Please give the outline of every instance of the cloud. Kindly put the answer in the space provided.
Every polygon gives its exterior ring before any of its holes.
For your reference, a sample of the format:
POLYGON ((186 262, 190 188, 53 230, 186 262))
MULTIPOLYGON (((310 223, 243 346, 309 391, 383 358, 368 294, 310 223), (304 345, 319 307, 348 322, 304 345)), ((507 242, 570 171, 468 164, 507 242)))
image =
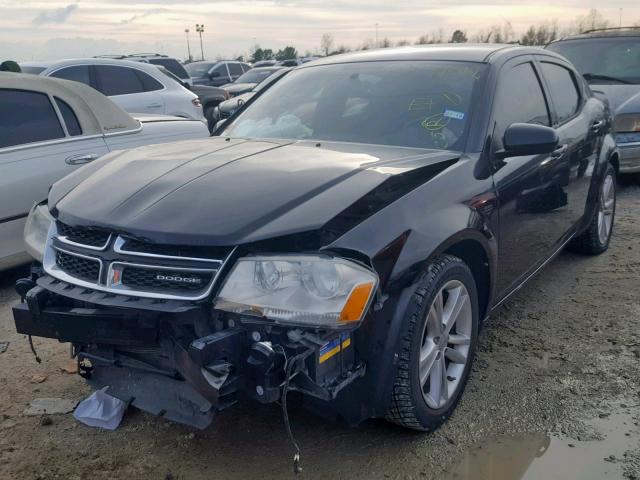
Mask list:
POLYGON ((77 3, 73 4, 70 4, 65 7, 58 8, 53 10, 41 11, 32 21, 32 25, 41 25, 49 23, 65 23, 68 19, 79 7, 77 3))
POLYGON ((163 8, 156 8, 154 9, 150 9, 142 13, 134 15, 128 19, 122 20, 121 23, 124 24, 129 24, 134 22, 137 20, 148 17, 155 14, 164 13, 168 11, 167 9, 163 8))

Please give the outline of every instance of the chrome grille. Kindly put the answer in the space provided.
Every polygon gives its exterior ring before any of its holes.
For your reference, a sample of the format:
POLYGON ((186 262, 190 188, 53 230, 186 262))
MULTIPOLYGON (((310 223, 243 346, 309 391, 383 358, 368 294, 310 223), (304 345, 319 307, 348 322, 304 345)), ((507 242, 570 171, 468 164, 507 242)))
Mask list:
POLYGON ((98 283, 100 275, 101 263, 98 259, 92 259, 88 257, 82 257, 58 250, 56 253, 56 263, 62 271, 74 277, 90 282, 98 283))
POLYGON ((44 270, 54 278, 78 286, 109 293, 155 299, 180 300, 202 300, 210 295, 223 264, 232 255, 232 249, 227 248, 187 247, 160 245, 122 237, 107 230, 101 238, 97 235, 71 236, 72 230, 57 222, 51 226, 43 262, 44 270), (107 241, 103 248, 96 247, 99 238, 107 241))

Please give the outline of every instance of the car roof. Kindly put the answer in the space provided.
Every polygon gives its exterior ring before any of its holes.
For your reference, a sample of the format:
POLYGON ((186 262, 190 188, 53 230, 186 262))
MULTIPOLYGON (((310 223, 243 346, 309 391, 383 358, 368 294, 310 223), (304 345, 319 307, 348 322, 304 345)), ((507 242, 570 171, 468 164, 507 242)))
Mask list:
POLYGON ((108 58, 77 58, 46 61, 42 61, 20 62, 18 65, 32 67, 39 67, 47 69, 54 67, 60 67, 80 64, 89 65, 105 65, 128 66, 136 68, 150 69, 153 73, 155 67, 148 65, 143 62, 120 59, 108 58))
POLYGON ((600 38, 629 37, 640 37, 640 27, 620 27, 618 28, 610 28, 589 30, 578 34, 566 36, 550 43, 555 43, 564 41, 573 40, 600 38))
POLYGON ((30 74, 0 72, 0 88, 5 89, 33 91, 42 93, 60 98, 72 108, 82 128, 83 135, 117 133, 140 128, 140 123, 109 99, 98 91, 82 83, 66 80, 30 74))
POLYGON ((303 64, 298 68, 304 68, 327 64, 375 61, 423 60, 460 61, 490 63, 495 59, 505 55, 512 56, 527 54, 548 54, 539 48, 507 44, 436 44, 434 45, 423 45, 369 50, 343 54, 321 58, 308 64, 303 64))

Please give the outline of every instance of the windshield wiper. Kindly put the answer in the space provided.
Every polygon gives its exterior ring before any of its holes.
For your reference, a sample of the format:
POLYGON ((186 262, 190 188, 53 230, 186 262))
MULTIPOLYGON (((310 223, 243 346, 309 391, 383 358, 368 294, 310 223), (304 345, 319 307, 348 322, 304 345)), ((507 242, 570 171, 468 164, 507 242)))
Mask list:
POLYGON ((587 81, 592 80, 601 80, 615 82, 623 84, 633 84, 633 83, 622 79, 610 76, 598 74, 586 73, 582 75, 587 81))

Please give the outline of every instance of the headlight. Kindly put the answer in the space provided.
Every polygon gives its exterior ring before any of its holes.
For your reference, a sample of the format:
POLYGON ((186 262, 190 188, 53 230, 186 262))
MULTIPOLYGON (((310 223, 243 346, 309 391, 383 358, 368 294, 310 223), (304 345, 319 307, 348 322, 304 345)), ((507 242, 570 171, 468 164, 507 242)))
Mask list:
POLYGON ((47 204, 36 204, 29 213, 24 230, 24 239, 26 247, 26 251, 37 260, 42 262, 46 243, 49 230, 53 221, 53 219, 49 212, 47 204))
POLYGON ((640 132, 640 114, 622 114, 615 117, 614 124, 614 132, 640 132))
POLYGON ((348 260, 316 256, 288 256, 270 257, 243 257, 235 265, 214 303, 214 308, 233 313, 262 317, 278 323, 319 327, 337 328, 353 326, 363 319, 370 305, 378 284, 378 276, 373 272, 348 260))

